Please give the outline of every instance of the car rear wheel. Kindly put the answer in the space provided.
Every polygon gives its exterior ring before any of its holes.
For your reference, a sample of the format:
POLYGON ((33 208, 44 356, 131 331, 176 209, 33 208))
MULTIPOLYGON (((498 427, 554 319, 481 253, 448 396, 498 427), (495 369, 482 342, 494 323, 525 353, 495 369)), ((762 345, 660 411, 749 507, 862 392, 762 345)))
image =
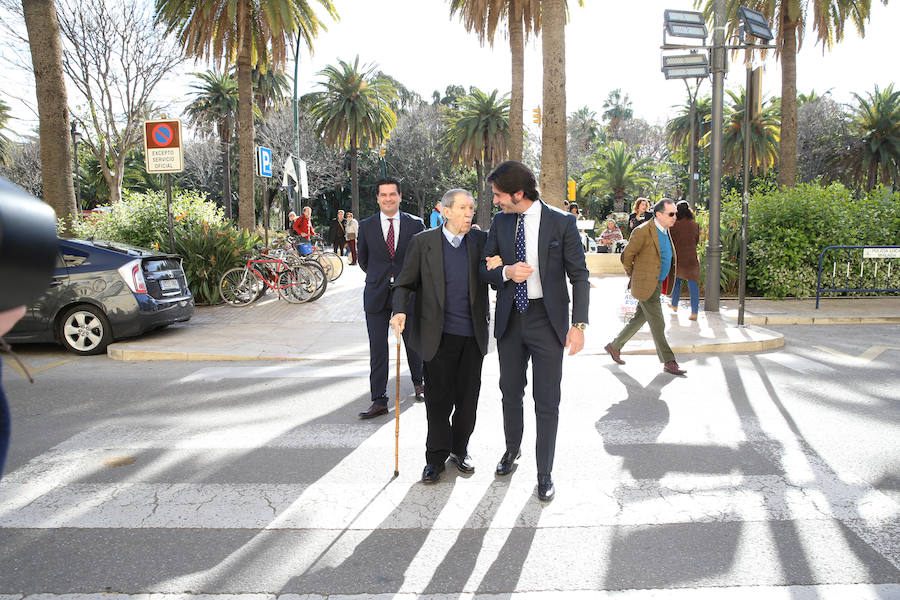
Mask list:
POLYGON ((93 355, 103 353, 112 340, 111 328, 107 318, 100 309, 89 305, 74 306, 65 312, 59 322, 58 327, 59 339, 67 350, 82 355, 93 355))

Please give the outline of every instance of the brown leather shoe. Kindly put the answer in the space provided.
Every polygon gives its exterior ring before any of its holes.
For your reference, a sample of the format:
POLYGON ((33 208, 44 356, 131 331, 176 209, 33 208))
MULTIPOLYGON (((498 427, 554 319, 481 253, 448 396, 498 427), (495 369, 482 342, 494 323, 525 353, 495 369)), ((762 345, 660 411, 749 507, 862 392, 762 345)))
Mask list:
POLYGON ((621 364, 625 364, 625 361, 621 359, 620 355, 620 351, 614 349, 609 342, 604 348, 604 349, 611 357, 616 363, 621 364))
POLYGON ((668 373, 679 376, 685 374, 687 370, 680 369, 678 363, 674 361, 669 361, 664 364, 663 370, 668 373))
POLYGON ((424 384, 417 384, 413 387, 415 387, 415 400, 418 402, 424 402, 424 390, 425 392, 424 384))
POLYGON ((386 404, 381 404, 373 402, 369 409, 364 412, 360 412, 358 416, 361 419, 369 419, 382 415, 389 413, 386 404))

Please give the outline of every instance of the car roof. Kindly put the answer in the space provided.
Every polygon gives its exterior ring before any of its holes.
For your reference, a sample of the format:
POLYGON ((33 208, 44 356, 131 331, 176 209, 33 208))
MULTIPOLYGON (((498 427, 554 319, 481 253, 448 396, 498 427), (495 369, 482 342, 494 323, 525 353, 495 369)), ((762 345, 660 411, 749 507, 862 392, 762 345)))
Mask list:
POLYGON ((85 250, 89 250, 94 248, 115 253, 122 254, 136 258, 157 257, 170 257, 177 256, 160 251, 144 248, 122 242, 116 242, 101 240, 61 239, 58 241, 62 247, 68 244, 76 246, 80 246, 85 250))

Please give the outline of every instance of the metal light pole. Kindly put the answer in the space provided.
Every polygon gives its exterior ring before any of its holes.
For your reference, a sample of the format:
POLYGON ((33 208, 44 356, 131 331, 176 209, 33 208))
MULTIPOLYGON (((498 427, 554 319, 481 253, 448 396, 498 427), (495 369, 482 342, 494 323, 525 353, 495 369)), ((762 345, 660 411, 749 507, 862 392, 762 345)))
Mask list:
POLYGON ((713 77, 711 126, 709 228, 708 242, 706 252, 706 268, 704 312, 719 312, 721 266, 720 221, 722 170, 722 138, 724 79, 727 68, 725 43, 724 0, 713 0, 714 24, 711 63, 711 72, 713 77))
POLYGON ((746 270, 748 226, 749 196, 750 139, 751 115, 752 64, 749 60, 746 64, 746 79, 744 99, 744 117, 742 131, 744 145, 743 150, 743 182, 741 239, 739 277, 739 291, 738 326, 744 326, 745 295, 746 291, 746 270))
POLYGON ((296 186, 296 192, 294 196, 294 202, 291 208, 295 211, 299 211, 300 203, 298 199, 300 194, 300 183, 299 179, 300 169, 299 161, 300 151, 299 124, 298 76, 299 68, 299 57, 301 36, 298 33, 295 48, 295 60, 294 79, 293 120, 295 147, 295 155, 293 158, 295 173, 297 177, 296 186))

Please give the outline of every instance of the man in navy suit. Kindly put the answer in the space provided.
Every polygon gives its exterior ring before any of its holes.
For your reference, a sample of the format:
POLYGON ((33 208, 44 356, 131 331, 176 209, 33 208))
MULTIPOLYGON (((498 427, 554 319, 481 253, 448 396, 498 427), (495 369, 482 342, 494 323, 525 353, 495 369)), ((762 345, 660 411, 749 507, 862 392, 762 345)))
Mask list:
POLYGON ((514 470, 523 435, 523 402, 527 366, 530 358, 533 370, 533 390, 536 418, 536 454, 539 500, 551 501, 556 491, 551 477, 556 439, 564 347, 573 355, 584 347, 584 331, 587 326, 589 298, 589 277, 575 216, 551 207, 540 201, 534 174, 523 163, 508 161, 498 166, 488 177, 493 189, 494 203, 503 211, 494 218, 485 247, 486 262, 480 266, 482 278, 497 287, 495 328, 500 364, 500 385, 502 396, 506 450, 496 468, 496 475, 508 475, 514 470), (573 300, 570 325, 567 277, 571 284, 573 300))
MULTIPOLYGON (((364 292, 364 304, 370 351, 370 388, 372 404, 368 410, 359 414, 361 419, 368 419, 388 413, 386 391, 388 376, 388 331, 392 310, 392 290, 396 276, 400 274, 411 238, 425 229, 423 221, 419 218, 400 211, 401 193, 399 180, 389 177, 376 181, 377 201, 381 211, 360 222, 357 248, 359 265, 366 274, 364 292)), ((406 344, 406 353, 417 400, 422 401, 424 392, 422 358, 410 347, 408 330, 403 333, 406 344)))

